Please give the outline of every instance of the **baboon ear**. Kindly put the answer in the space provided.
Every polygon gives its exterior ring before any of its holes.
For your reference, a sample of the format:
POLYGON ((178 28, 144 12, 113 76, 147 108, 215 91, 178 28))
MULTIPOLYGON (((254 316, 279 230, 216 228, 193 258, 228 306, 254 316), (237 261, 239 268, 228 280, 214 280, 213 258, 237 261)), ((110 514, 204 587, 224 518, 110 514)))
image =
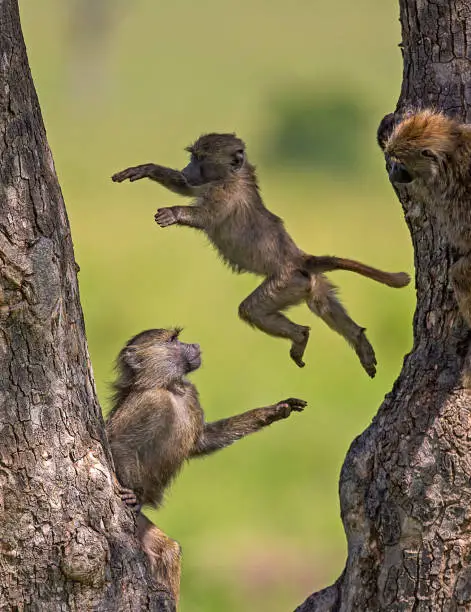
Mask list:
POLYGON ((395 113, 389 113, 383 117, 379 125, 377 132, 377 142, 381 149, 385 150, 384 149, 387 141, 391 135, 396 125, 399 120, 395 113))
POLYGON ((245 153, 243 149, 238 149, 234 154, 232 163, 232 167, 237 170, 241 168, 243 165, 245 161, 245 153))

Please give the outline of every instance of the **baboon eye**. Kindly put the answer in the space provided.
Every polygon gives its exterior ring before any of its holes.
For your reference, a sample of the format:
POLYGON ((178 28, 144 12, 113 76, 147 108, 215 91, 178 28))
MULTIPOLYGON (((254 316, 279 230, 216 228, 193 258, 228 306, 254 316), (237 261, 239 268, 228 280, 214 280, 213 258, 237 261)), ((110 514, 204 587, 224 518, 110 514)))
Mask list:
POLYGON ((421 155, 424 157, 432 159, 436 159, 436 158, 435 154, 430 150, 428 149, 424 149, 421 151, 421 155))

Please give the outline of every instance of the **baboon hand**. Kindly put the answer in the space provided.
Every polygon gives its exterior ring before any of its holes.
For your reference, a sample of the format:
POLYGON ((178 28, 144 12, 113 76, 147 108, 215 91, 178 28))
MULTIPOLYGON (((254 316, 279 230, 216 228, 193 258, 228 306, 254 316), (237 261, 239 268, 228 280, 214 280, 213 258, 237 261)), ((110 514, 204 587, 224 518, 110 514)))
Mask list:
POLYGON ((125 505, 138 514, 142 507, 136 495, 132 490, 120 485, 119 484, 118 489, 119 493, 122 500, 125 505))
POLYGON ((292 411, 301 412, 307 406, 307 402, 303 400, 295 398, 289 398, 277 403, 275 406, 275 408, 281 419, 282 418, 286 418, 290 415, 292 411))
POLYGON ((139 165, 141 166, 131 167, 116 173, 111 177, 113 182, 122 182, 127 179, 128 179, 132 182, 149 176, 149 169, 148 165, 139 165))
POLYGON ((154 217, 157 224, 161 227, 166 227, 177 223, 178 221, 176 217, 175 213, 172 207, 166 208, 160 208, 157 212, 154 217))

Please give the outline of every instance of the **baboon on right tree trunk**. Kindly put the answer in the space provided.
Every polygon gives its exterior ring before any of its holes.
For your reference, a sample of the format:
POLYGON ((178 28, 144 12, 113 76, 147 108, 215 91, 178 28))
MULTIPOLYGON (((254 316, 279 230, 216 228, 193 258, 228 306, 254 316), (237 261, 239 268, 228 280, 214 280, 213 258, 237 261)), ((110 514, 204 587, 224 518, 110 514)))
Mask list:
POLYGON ((455 251, 456 260, 451 269, 451 279, 456 299, 461 313, 468 326, 471 327, 471 179, 470 171, 471 161, 471 125, 462 123, 440 112, 426 109, 415 112, 408 112, 401 116, 391 114, 384 117, 378 130, 378 142, 384 152, 388 166, 388 171, 391 182, 405 186, 422 201, 430 204, 432 214, 436 216, 445 235, 455 251))

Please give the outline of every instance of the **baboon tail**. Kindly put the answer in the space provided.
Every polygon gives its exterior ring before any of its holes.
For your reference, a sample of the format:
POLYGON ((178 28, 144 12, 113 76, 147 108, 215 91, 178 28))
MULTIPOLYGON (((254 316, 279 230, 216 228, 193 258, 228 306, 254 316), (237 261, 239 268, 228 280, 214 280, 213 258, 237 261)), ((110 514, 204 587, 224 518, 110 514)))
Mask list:
POLYGON ((316 274, 339 270, 344 270, 353 272, 394 288, 401 288, 407 286, 410 281, 410 276, 404 272, 392 273, 383 271, 354 260, 330 256, 319 256, 307 255, 305 259, 306 270, 312 274, 316 274))

